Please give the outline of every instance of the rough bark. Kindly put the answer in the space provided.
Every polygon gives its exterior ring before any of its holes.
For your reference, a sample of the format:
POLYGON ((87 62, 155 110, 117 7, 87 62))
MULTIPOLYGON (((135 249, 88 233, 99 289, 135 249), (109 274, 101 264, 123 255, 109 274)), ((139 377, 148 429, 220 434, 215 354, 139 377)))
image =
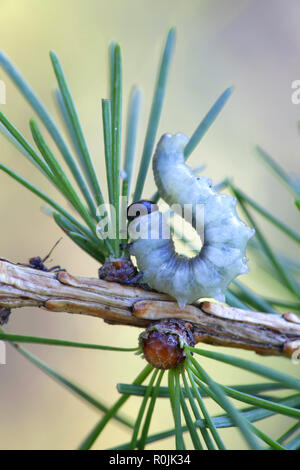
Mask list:
POLYGON ((263 354, 292 356, 296 352, 300 351, 300 318, 290 312, 280 315, 247 311, 212 302, 205 302, 188 305, 182 310, 170 296, 156 292, 98 279, 72 276, 66 272, 51 273, 39 271, 24 265, 14 263, 4 258, 0 258, 0 308, 7 309, 12 309, 30 306, 37 307, 50 311, 89 315, 104 319, 107 323, 130 325, 138 327, 145 327, 151 322, 169 318, 181 319, 190 322, 193 326, 195 341, 199 342, 247 349, 263 354))

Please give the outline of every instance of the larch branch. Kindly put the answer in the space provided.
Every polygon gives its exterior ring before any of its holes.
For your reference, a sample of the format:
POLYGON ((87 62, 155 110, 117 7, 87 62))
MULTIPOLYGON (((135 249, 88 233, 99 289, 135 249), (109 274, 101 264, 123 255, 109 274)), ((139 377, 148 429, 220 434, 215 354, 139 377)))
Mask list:
POLYGON ((50 311, 63 312, 95 316, 104 319, 107 323, 130 325, 138 327, 146 327, 149 323, 163 319, 170 318, 185 320, 192 324, 196 342, 202 342, 211 344, 241 348, 251 350, 261 354, 281 355, 290 356, 296 351, 300 350, 300 319, 294 314, 290 312, 281 315, 255 312, 230 307, 226 305, 212 302, 205 302, 188 305, 182 310, 170 296, 156 292, 94 278, 76 277, 62 271, 55 273, 39 271, 28 266, 14 263, 4 258, 0 258, 0 308, 12 309, 30 306, 37 307, 50 311))

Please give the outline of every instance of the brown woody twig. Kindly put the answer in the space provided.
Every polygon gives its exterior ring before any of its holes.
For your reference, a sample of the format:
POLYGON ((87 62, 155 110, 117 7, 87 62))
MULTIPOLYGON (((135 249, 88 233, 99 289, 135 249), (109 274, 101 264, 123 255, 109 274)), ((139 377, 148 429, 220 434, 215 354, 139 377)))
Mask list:
POLYGON ((202 342, 211 344, 241 348, 251 350, 261 354, 281 355, 290 356, 300 349, 300 319, 294 314, 289 312, 282 315, 269 314, 243 310, 212 302, 197 303, 181 309, 175 301, 167 295, 134 287, 98 279, 72 276, 66 272, 53 273, 38 271, 25 265, 16 264, 4 258, 0 258, 0 308, 9 309, 32 306, 42 308, 51 311, 90 315, 104 319, 108 323, 130 325, 138 327, 146 327, 149 323, 163 319, 170 318, 185 320, 193 325, 194 335, 196 342, 202 342))

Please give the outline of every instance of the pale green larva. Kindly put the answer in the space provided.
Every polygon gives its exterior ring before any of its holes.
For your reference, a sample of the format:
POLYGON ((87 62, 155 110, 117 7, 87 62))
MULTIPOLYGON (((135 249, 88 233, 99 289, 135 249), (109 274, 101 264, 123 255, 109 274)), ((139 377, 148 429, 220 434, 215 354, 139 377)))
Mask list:
POLYGON ((170 205, 179 204, 183 209, 186 204, 191 208, 190 220, 194 228, 197 228, 196 220, 197 208, 201 205, 204 211, 204 225, 203 229, 204 243, 198 255, 193 258, 188 258, 176 253, 172 238, 164 238, 166 223, 162 213, 157 210, 153 212, 135 217, 129 226, 129 234, 133 240, 129 247, 130 254, 135 256, 139 270, 143 273, 143 281, 158 291, 166 293, 175 298, 181 308, 203 297, 211 297, 221 301, 225 301, 225 292, 231 281, 240 274, 248 272, 247 260, 245 253, 247 242, 254 235, 254 230, 245 225, 239 218, 236 212, 236 198, 220 194, 214 190, 210 180, 204 177, 196 177, 190 168, 185 164, 184 149, 189 139, 183 134, 165 134, 160 138, 153 160, 153 169, 155 181, 161 197, 170 205))

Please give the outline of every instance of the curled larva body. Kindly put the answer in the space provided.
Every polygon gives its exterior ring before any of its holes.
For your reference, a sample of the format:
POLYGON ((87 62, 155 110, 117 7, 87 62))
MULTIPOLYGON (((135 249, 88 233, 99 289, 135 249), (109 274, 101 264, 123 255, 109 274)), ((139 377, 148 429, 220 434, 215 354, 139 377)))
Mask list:
MULTIPOLYGON (((130 244, 130 254, 135 256, 139 270, 143 272, 143 280, 153 288, 170 295, 176 299, 180 307, 193 302, 202 297, 212 297, 220 301, 225 301, 225 291, 232 280, 240 274, 248 272, 247 260, 245 253, 247 242, 254 235, 254 230, 246 226, 239 218, 236 212, 236 199, 231 196, 220 194, 214 190, 210 180, 204 177, 196 177, 190 168, 185 164, 184 151, 188 138, 182 134, 165 134, 160 138, 153 160, 153 169, 155 181, 161 197, 171 206, 177 204, 186 209, 185 205, 190 205, 192 226, 200 231, 196 223, 197 207, 203 207, 204 213, 204 225, 201 229, 204 235, 204 243, 198 255, 193 258, 188 258, 176 253, 172 238, 164 238, 163 234, 168 232, 165 219, 159 211, 137 217, 132 231, 139 225, 139 237, 130 244)), ((131 230, 129 225, 129 236, 131 230)))

